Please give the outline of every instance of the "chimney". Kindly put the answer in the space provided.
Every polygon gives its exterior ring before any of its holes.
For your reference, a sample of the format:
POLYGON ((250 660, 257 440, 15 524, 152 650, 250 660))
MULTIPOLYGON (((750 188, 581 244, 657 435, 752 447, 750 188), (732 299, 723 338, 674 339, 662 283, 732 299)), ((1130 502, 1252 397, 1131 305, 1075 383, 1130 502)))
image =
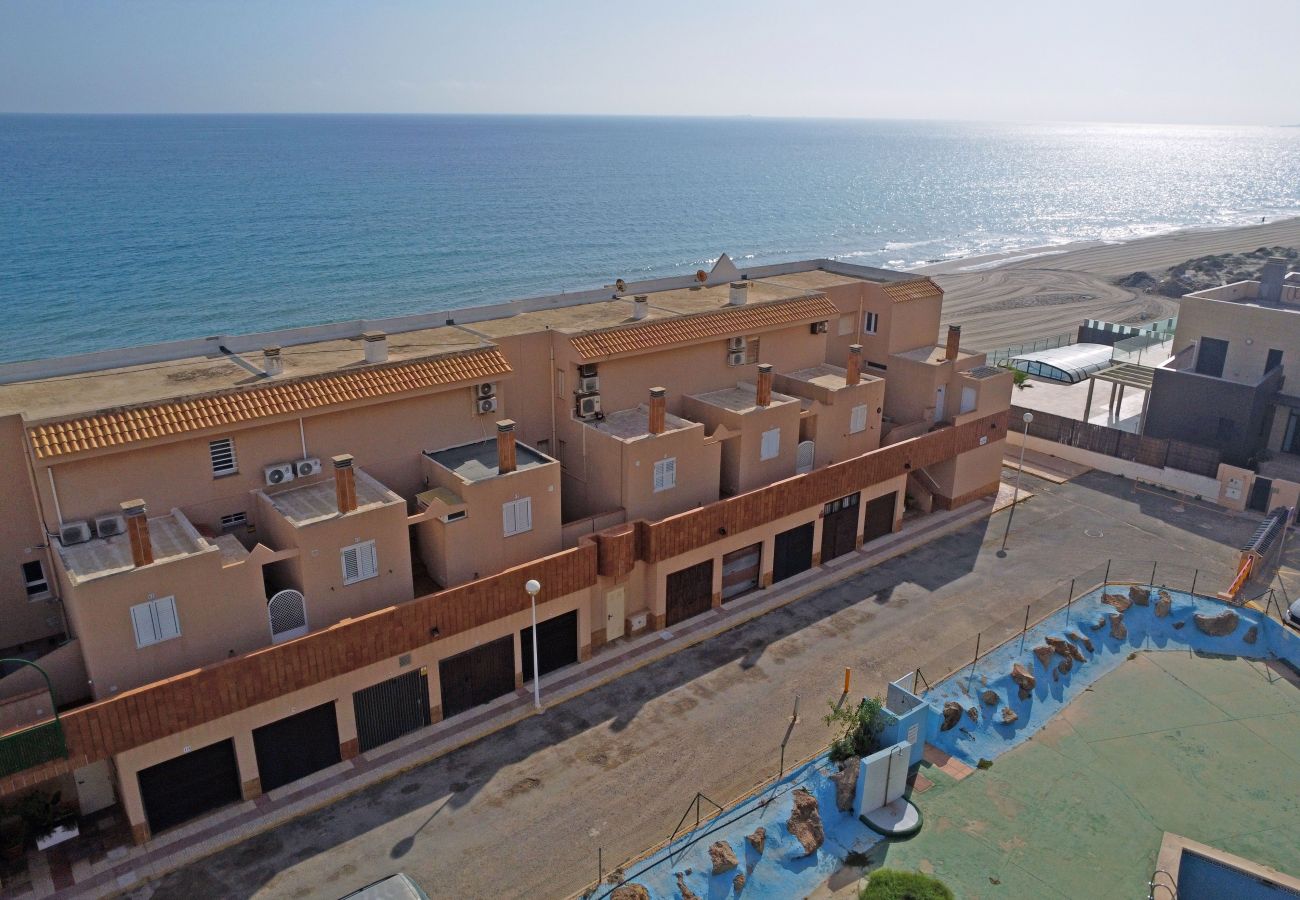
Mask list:
POLYGON ((750 283, 746 281, 730 282, 729 304, 735 306, 745 305, 747 302, 750 283))
POLYGON ((388 349, 386 332, 381 331, 364 331, 362 335, 365 351, 365 363, 382 363, 388 361, 388 349))
POLYGON ((849 348, 849 352, 847 362, 845 379, 847 385, 856 385, 860 382, 862 345, 858 344, 852 344, 849 348))
POLYGON ((763 407, 770 406, 772 390, 772 366, 769 362, 758 365, 758 371, 756 393, 756 406, 763 407))
POLYGON ((515 421, 506 419, 497 422, 498 474, 505 475, 516 470, 515 421))
POLYGON ((280 346, 270 346, 263 349, 264 363, 264 371, 267 376, 272 377, 283 374, 283 362, 280 346))
POLYGON ((648 429, 650 434, 658 435, 664 433, 665 429, 666 407, 666 389, 662 387, 651 387, 650 392, 650 397, 648 421, 648 429))
POLYGON ((648 315, 648 295, 634 295, 633 311, 632 318, 635 320, 642 320, 648 315))
POLYGON ((355 480, 355 474, 353 466, 353 456, 349 454, 343 454, 332 457, 334 470, 336 493, 336 504, 340 515, 354 511, 357 507, 355 480))
POLYGON ((957 325, 949 325, 948 329, 946 345, 945 360, 951 361, 956 359, 959 353, 960 347, 961 326, 957 325))
POLYGON ((154 560, 152 544, 146 513, 146 506, 143 498, 121 502, 120 507, 126 519, 128 534, 134 567, 150 565, 154 560))

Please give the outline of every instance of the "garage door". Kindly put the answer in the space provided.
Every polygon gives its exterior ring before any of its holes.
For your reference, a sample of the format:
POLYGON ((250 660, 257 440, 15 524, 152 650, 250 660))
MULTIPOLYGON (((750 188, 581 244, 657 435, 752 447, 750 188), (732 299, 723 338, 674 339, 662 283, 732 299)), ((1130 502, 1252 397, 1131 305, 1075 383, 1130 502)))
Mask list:
POLYGON ((865 511, 864 532, 864 543, 883 536, 892 533, 894 522, 894 515, 897 493, 894 492, 867 502, 865 511))
POLYGON ((431 723, 427 677, 424 669, 419 669, 353 693, 353 701, 360 752, 364 752, 431 723))
POLYGON ((814 531, 814 523, 809 523, 776 535, 775 541, 773 565, 773 583, 779 582, 811 568, 814 531))
POLYGON ((441 661, 439 667, 443 716, 450 717, 509 693, 515 689, 513 635, 506 636, 441 661))
MULTIPOLYGON (((538 633, 539 672, 543 675, 578 662, 578 615, 577 610, 539 622, 538 633)), ((532 629, 530 625, 520 632, 522 665, 522 672, 525 680, 531 682, 533 673, 532 629)))
POLYGON ((825 504, 823 511, 821 562, 823 563, 853 551, 855 547, 860 494, 854 493, 825 504))
POLYGON ((757 543, 724 555, 722 559, 722 599, 724 603, 733 598, 757 589, 759 584, 762 543, 757 543))
POLYGON ((668 575, 666 589, 666 625, 670 626, 712 609, 713 560, 708 560, 704 562, 668 575))
POLYGON ((253 738, 262 791, 270 791, 338 763, 341 759, 337 727, 335 704, 331 702, 276 721, 253 731, 253 738))
POLYGON ((232 739, 202 748, 140 771, 138 777, 143 805, 150 830, 155 835, 166 829, 176 826, 241 799, 240 779, 232 739))

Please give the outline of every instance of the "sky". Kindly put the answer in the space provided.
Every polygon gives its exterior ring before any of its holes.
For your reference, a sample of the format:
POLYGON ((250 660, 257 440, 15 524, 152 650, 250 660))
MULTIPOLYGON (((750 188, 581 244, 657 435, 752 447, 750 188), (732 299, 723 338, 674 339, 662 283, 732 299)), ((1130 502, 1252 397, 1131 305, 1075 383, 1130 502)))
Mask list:
POLYGON ((1286 37, 1300 20, 1297 0, 1257 0, 1247 21, 1240 6, 1226 2, 1133 0, 878 3, 873 0, 681 2, 417 0, 0 0, 0 111, 49 113, 358 112, 792 116, 1013 121, 1077 121, 1300 125, 1300 81, 1286 37))

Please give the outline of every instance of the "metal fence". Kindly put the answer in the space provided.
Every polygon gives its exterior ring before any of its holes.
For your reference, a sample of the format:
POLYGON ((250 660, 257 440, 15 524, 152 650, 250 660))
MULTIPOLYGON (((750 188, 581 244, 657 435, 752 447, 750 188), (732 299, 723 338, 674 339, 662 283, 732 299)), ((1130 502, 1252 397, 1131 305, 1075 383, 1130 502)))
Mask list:
POLYGON ((1171 332, 1140 334, 1120 341, 1113 345, 1111 360, 1112 364, 1130 363, 1141 365, 1145 359, 1147 366, 1159 365, 1171 356, 1174 336, 1171 332))
POLYGON ((1067 346, 1077 343, 1077 332, 1068 332, 1023 343, 987 353, 987 364, 995 366, 1000 365, 1014 357, 1027 353, 1067 346))
POLYGON ((68 755, 62 723, 55 719, 0 737, 0 777, 6 777, 52 760, 64 758, 68 755))
POLYGON ((1038 410, 1031 410, 1014 405, 1010 408, 1012 421, 1019 421, 1027 411, 1033 414, 1033 420, 1028 426, 1028 434, 1033 437, 1159 468, 1167 467, 1212 478, 1217 476, 1221 453, 1216 450, 1172 439, 1154 438, 1038 410))

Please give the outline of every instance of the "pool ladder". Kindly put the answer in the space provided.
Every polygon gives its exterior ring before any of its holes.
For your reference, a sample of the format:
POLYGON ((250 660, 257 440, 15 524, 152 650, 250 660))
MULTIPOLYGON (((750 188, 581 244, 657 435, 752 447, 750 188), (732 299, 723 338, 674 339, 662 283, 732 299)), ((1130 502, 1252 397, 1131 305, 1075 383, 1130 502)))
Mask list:
POLYGON ((1151 878, 1148 883, 1149 891, 1147 900, 1157 900, 1157 891, 1160 889, 1167 891, 1170 898, 1176 899, 1178 895, 1176 886, 1173 876, 1166 870, 1158 868, 1152 874, 1151 878), (1162 874, 1169 880, 1168 884, 1163 882, 1157 881, 1158 876, 1162 874))

